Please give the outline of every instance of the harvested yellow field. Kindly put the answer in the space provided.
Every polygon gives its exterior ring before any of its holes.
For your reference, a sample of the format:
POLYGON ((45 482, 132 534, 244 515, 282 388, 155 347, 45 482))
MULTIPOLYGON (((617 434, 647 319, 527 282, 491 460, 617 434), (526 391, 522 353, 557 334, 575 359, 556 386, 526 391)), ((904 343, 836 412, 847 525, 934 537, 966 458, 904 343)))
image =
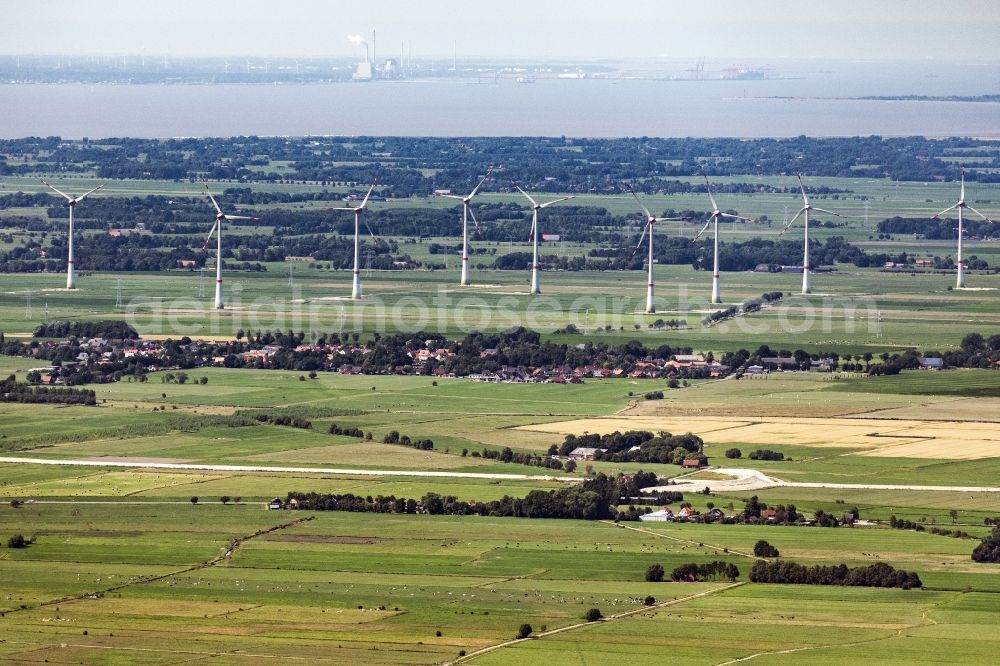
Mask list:
POLYGON ((700 436, 709 444, 735 444, 769 446, 791 445, 811 447, 857 449, 861 455, 951 460, 1000 457, 1000 432, 994 423, 848 418, 769 417, 756 418, 703 416, 656 417, 648 416, 618 417, 592 418, 525 426, 521 429, 565 435, 600 434, 630 430, 666 431, 676 434, 691 432, 700 436))

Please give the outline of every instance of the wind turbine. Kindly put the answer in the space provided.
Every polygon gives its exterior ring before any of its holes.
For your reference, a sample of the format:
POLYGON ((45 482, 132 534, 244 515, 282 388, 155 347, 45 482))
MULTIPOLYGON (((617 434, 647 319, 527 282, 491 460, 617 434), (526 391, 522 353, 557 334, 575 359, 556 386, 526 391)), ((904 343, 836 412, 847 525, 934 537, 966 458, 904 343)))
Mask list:
POLYGON ((76 277, 74 262, 74 209, 77 204, 89 195, 103 188, 103 184, 77 197, 73 197, 59 190, 47 182, 43 179, 40 180, 43 184, 66 199, 69 210, 68 258, 67 263, 67 279, 66 288, 72 290, 77 288, 76 277))
POLYGON ((713 278, 711 303, 721 303, 719 265, 719 236, 718 223, 720 218, 727 218, 749 222, 750 220, 743 217, 722 212, 714 199, 707 176, 703 173, 706 184, 707 192, 713 207, 712 211, 704 226, 693 239, 698 240, 708 228, 711 224, 713 227, 713 234, 714 238, 713 247, 713 278))
MULTIPOLYGON (((359 261, 360 227, 361 215, 378 181, 377 175, 371 185, 360 206, 340 208, 333 210, 348 211, 353 212, 355 220, 354 247, 353 276, 352 291, 351 300, 360 300, 362 296, 359 261)), ((374 233, 372 236, 375 239, 374 233)))
POLYGON ((649 314, 655 313, 654 270, 653 230, 656 222, 669 221, 681 221, 686 218, 654 217, 638 197, 632 186, 627 184, 626 186, 639 205, 646 217, 646 222, 638 243, 630 258, 630 261, 636 255, 647 233, 649 237, 648 260, 647 296, 645 312, 649 314))
POLYGON ((230 220, 257 220, 260 218, 246 216, 228 215, 223 212, 206 185, 205 190, 216 211, 215 220, 211 230, 203 246, 203 249, 207 248, 214 232, 217 240, 216 257, 216 281, 214 307, 219 310, 224 309, 224 302, 222 272, 222 246, 221 235, 223 222, 230 220))
POLYGON ((964 274, 964 267, 962 254, 963 244, 963 209, 969 209, 981 217, 984 221, 992 223, 992 221, 976 209, 968 205, 965 201, 964 166, 961 169, 961 188, 959 202, 932 216, 932 219, 939 220, 940 216, 952 210, 958 210, 958 234, 957 257, 957 287, 962 289, 965 285, 964 274))
POLYGON ((468 218, 470 213, 478 231, 479 225, 471 208, 470 203, 481 187, 491 175, 492 167, 490 167, 482 179, 469 195, 463 197, 458 195, 446 194, 436 195, 454 199, 461 200, 463 204, 463 242, 462 259, 461 278, 460 285, 465 286, 470 284, 468 269, 468 218))
POLYGON ((514 181, 511 181, 512 185, 528 199, 532 206, 532 225, 530 234, 533 245, 533 257, 532 262, 531 285, 530 294, 540 294, 540 284, 538 250, 538 245, 540 233, 538 222, 538 211, 557 203, 575 198, 575 195, 560 198, 540 204, 514 181))
POLYGON ((811 206, 802 183, 801 175, 797 173, 796 176, 798 180, 803 200, 803 206, 789 222, 785 226, 779 234, 779 236, 787 232, 789 228, 793 225, 800 215, 804 217, 804 257, 803 261, 802 294, 807 294, 811 293, 810 284, 809 235, 809 213, 813 210, 842 218, 845 217, 835 212, 811 206))

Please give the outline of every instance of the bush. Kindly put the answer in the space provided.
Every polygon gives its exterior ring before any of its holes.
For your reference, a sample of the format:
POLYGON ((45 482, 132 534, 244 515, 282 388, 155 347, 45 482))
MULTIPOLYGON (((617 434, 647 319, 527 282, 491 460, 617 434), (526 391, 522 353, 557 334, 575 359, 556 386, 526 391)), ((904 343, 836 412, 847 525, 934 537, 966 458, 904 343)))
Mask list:
POLYGON ((603 619, 604 616, 598 608, 589 608, 584 615, 584 619, 588 622, 594 622, 603 619))
POLYGON ((231 499, 229 495, 224 495, 220 497, 220 501, 225 505, 228 504, 231 499))
POLYGON ((533 633, 533 629, 530 624, 524 623, 519 628, 517 634, 517 639, 523 639, 528 637, 533 633))
POLYGON ((643 603, 646 606, 651 606, 655 605, 656 601, 654 596, 649 595, 644 598, 643 603))
POLYGON ((729 448, 725 453, 725 457, 729 459, 738 459, 742 457, 742 451, 738 448, 729 448))
POLYGON ((758 540, 754 546, 753 552, 756 557, 770 558, 779 557, 779 550, 764 540, 758 540))
POLYGON ((10 499, 10 507, 16 509, 21 507, 22 503, 20 500, 16 499, 12 499, 11 501, 10 499))
POLYGON ((194 505, 198 504, 199 498, 198 496, 192 496, 190 499, 191 504, 194 505))
POLYGON ((648 582, 662 582, 665 572, 663 567, 658 563, 654 563, 648 567, 645 573, 645 580, 648 582))
POLYGON ((17 534, 10 537, 7 542, 7 547, 14 549, 23 548, 27 547, 29 542, 21 534, 17 534))
POLYGON ((664 398, 664 393, 661 391, 652 391, 644 394, 644 399, 648 401, 656 400, 660 400, 664 398))

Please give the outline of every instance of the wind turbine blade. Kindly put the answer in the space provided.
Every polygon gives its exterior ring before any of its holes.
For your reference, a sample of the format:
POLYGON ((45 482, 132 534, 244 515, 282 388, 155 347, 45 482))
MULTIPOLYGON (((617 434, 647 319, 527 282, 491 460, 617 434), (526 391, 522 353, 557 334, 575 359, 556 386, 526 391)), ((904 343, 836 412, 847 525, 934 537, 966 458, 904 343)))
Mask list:
POLYGON ((741 216, 724 213, 719 212, 719 217, 723 217, 736 220, 740 220, 749 223, 753 220, 741 216))
POLYGON ((88 196, 93 193, 103 188, 105 184, 102 184, 97 187, 75 198, 77 202, 81 201, 88 196))
POLYGON ((212 194, 209 190, 207 185, 205 185, 205 189, 206 193, 210 199, 218 214, 222 214, 222 211, 212 194))
POLYGON ((629 262, 635 257, 642 245, 642 243, 645 238, 650 226, 648 222, 644 226, 643 231, 641 235, 638 243, 636 247, 633 251, 629 258, 629 262))
POLYGON ((213 224, 213 225, 203 245, 203 250, 207 249, 208 244, 216 230, 217 226, 219 225, 219 221, 217 219, 213 224))
POLYGON ((435 196, 440 197, 456 199, 461 201, 464 200, 464 197, 458 195, 446 194, 435 194, 435 196))
POLYGON ((475 229, 477 237, 481 236, 480 235, 480 226, 474 212, 473 208, 470 205, 468 209, 473 220, 475 225, 475 229))
POLYGON ((845 216, 839 214, 829 210, 813 207, 811 207, 811 210, 820 212, 835 216, 846 220, 845 216))
POLYGON ((800 174, 796 172, 796 174, 802 195, 804 203, 808 207, 809 203, 800 174))
POLYGON ((371 186, 368 191, 362 203, 359 208, 363 209, 367 203, 376 185, 378 180, 378 176, 376 175, 371 186))
POLYGON ((380 242, 378 238, 374 233, 367 221, 367 219, 365 219, 365 225, 367 229, 375 244, 378 245, 379 243, 380 242))
POLYGON ((960 171, 961 185, 960 197, 960 201, 965 201, 965 195, 964 172, 964 166, 962 166, 960 171))
POLYGON ((974 208, 970 206, 966 205, 965 207, 972 211, 981 217, 985 222, 993 223, 993 220, 989 218, 974 208))
POLYGON ((575 198, 575 194, 571 196, 563 197, 558 199, 547 202, 541 205, 540 208, 546 208, 554 204, 564 201, 570 200, 575 198))
POLYGON ((644 213, 648 221, 649 218, 653 217, 649 210, 644 206, 642 202, 639 198, 630 183, 625 185, 640 206, 644 213))
POLYGON ((511 184, 531 202, 532 206, 538 206, 537 202, 524 190, 514 181, 512 179, 511 184))
POLYGON ((790 228, 806 209, 807 208, 801 208, 796 214, 785 226, 779 234, 779 236, 787 232, 790 228))
POLYGON ((225 214, 223 214, 224 218, 228 220, 261 220, 257 217, 245 216, 240 216, 225 214))
POLYGON ((715 216, 710 216, 706 222, 704 226, 696 235, 693 240, 698 240, 710 226, 715 216))
POLYGON ((473 190, 467 198, 470 199, 474 197, 477 193, 481 187, 489 178, 492 172, 493 167, 490 166, 482 180, 479 183, 473 190))
POLYGON ((535 235, 537 232, 537 215, 533 215, 532 223, 531 228, 529 234, 528 242, 530 243, 534 241, 535 235))
POLYGON ((703 177, 705 181, 706 185, 707 192, 710 198, 713 207, 713 211, 719 210, 718 206, 714 198, 709 181, 707 177, 703 171, 703 177))
POLYGON ((678 221, 685 221, 689 218, 679 217, 675 218, 665 217, 661 217, 659 218, 654 218, 654 222, 678 221))
POLYGON ((68 201, 72 201, 73 199, 72 197, 61 191, 56 188, 43 179, 40 179, 41 182, 52 190, 64 197, 68 201))
POLYGON ((946 213, 959 207, 959 203, 949 207, 940 212, 933 215, 930 219, 939 219, 941 215, 943 215, 946 213))

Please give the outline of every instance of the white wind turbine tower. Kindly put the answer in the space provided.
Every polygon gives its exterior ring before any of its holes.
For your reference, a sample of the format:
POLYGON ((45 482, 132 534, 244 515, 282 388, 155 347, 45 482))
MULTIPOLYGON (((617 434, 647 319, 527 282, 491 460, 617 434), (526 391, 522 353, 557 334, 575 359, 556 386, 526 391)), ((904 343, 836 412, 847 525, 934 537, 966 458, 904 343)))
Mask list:
POLYGON ((355 221, 354 240, 353 275, 352 291, 351 300, 360 300, 362 297, 362 293, 360 277, 359 256, 359 251, 360 235, 359 235, 361 216, 364 209, 378 181, 377 175, 369 189, 360 206, 354 207, 339 208, 333 210, 348 211, 353 212, 355 221))
POLYGON ((478 231, 479 225, 471 209, 470 203, 481 187, 491 175, 492 171, 492 167, 490 167, 482 179, 469 195, 463 197, 458 195, 446 194, 437 194, 440 196, 460 200, 463 204, 463 236, 462 259, 461 278, 460 285, 465 286, 470 284, 468 268, 468 217, 471 215, 478 231))
POLYGON ((533 198, 515 182, 511 181, 514 187, 528 199, 532 206, 533 215, 532 215, 531 238, 533 245, 533 257, 532 262, 531 285, 530 294, 541 294, 540 285, 538 249, 540 232, 538 222, 538 211, 560 202, 575 198, 575 195, 560 198, 540 204, 533 198))
POLYGON ((654 267, 653 231, 656 222, 671 221, 681 221, 686 218, 680 218, 654 217, 638 197, 631 185, 626 186, 639 205, 646 217, 646 221, 638 243, 630 258, 633 258, 640 248, 647 233, 649 237, 648 258, 647 298, 645 312, 651 314, 656 312, 655 306, 654 279, 654 267))
POLYGON ((713 227, 713 264, 712 303, 721 303, 719 264, 719 236, 718 223, 720 218, 729 218, 735 220, 741 220, 747 222, 751 221, 747 218, 722 212, 714 199, 707 176, 703 174, 706 184, 707 192, 713 207, 712 211, 704 227, 699 231, 694 240, 698 240, 708 228, 711 224, 713 227))
POLYGON ((222 271, 222 246, 221 235, 223 222, 230 220, 257 220, 260 218, 245 216, 229 215, 224 213, 221 209, 206 185, 205 190, 216 211, 215 221, 211 230, 202 248, 206 248, 211 239, 212 235, 215 234, 217 239, 216 258, 216 279, 214 307, 219 310, 224 309, 224 301, 222 271))
POLYGON ((965 287, 963 256, 962 257, 964 228, 963 227, 963 209, 969 209, 981 217, 984 221, 992 223, 992 221, 976 209, 968 205, 965 201, 964 167, 961 168, 961 184, 960 197, 957 203, 932 216, 932 219, 940 219, 940 216, 952 210, 958 210, 957 272, 957 288, 961 288, 965 287))
POLYGON ((803 201, 803 206, 784 227, 778 236, 783 235, 793 225, 800 215, 804 218, 804 249, 802 287, 801 294, 807 294, 811 293, 810 284, 809 235, 809 215, 810 211, 817 211, 842 218, 845 217, 835 212, 811 206, 804 188, 800 174, 796 174, 799 183, 803 201))
POLYGON ((89 195, 104 187, 103 184, 77 197, 73 197, 61 191, 42 179, 41 182, 46 186, 66 199, 69 210, 68 256, 67 261, 67 281, 66 288, 72 290, 77 288, 75 267, 74 264, 74 209, 77 204, 89 195))

